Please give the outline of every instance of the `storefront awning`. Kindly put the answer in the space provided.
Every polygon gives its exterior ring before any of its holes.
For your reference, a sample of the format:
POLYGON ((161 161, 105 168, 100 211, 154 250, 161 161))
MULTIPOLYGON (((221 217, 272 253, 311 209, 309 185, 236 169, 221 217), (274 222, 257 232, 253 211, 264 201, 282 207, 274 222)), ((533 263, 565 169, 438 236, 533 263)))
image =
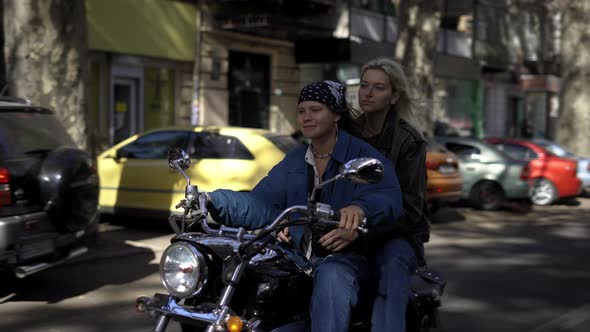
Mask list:
POLYGON ((86 0, 86 12, 88 27, 88 44, 90 49, 125 54, 141 55, 180 61, 193 61, 195 56, 196 30, 196 17, 197 9, 194 4, 184 1, 158 0, 143 1, 131 0, 86 0))

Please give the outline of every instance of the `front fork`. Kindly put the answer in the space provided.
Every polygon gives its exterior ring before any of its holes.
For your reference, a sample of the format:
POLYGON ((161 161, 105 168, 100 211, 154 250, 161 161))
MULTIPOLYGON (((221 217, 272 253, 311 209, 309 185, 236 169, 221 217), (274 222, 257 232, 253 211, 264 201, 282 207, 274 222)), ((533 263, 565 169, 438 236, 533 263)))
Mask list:
MULTIPOLYGON (((247 265, 247 262, 241 262, 236 268, 233 273, 230 281, 224 289, 220 298, 217 304, 217 319, 207 327, 206 332, 217 332, 219 327, 223 327, 226 319, 230 311, 229 304, 235 292, 235 287, 238 283, 247 265)), ((162 314, 157 319, 153 332, 164 332, 166 329, 170 318, 167 314, 162 314)))
POLYGON ((231 280, 224 289, 221 297, 217 305, 219 312, 217 320, 215 323, 211 324, 207 327, 206 332, 215 332, 217 326, 222 326, 229 312, 229 308, 228 305, 235 291, 235 285, 237 285, 246 267, 247 263, 242 261, 236 268, 232 276, 231 280))
POLYGON ((170 319, 169 316, 162 314, 164 315, 159 316, 156 322, 156 326, 154 327, 153 332, 163 332, 165 331, 167 326, 170 319))

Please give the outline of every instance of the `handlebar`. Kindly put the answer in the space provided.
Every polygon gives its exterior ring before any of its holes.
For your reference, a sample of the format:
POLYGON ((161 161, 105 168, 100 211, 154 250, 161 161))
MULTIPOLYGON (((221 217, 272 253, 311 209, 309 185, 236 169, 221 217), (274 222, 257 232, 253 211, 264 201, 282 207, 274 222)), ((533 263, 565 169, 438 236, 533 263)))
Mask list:
POLYGON ((340 211, 333 211, 332 216, 332 221, 340 221, 341 214, 340 211))
MULTIPOLYGON (((274 228, 284 219, 289 215, 296 212, 300 213, 308 217, 313 216, 317 216, 316 222, 323 223, 329 225, 338 226, 341 215, 339 211, 332 210, 323 205, 322 210, 315 211, 311 211, 308 206, 298 205, 286 209, 268 226, 263 229, 269 230, 274 228)), ((210 226, 206 219, 207 212, 204 208, 201 210, 193 211, 193 213, 188 215, 187 219, 193 219, 188 228, 198 220, 201 220, 200 225, 205 233, 212 234, 235 236, 239 239, 251 240, 257 236, 249 233, 243 228, 235 228, 222 225, 217 229, 210 226)), ((169 217, 169 223, 177 235, 185 231, 178 227, 178 223, 182 221, 183 217, 173 215, 169 217)), ((358 231, 364 234, 368 232, 366 225, 366 217, 357 228, 358 231)), ((204 206, 206 202, 201 201, 199 206, 204 206)), ((199 196, 199 200, 203 199, 199 196)))
MULTIPOLYGON (((340 211, 333 211, 331 214, 331 218, 329 219, 320 218, 320 221, 327 224, 332 225, 338 226, 340 221, 341 214, 340 211)), ((366 227, 366 222, 367 222, 366 218, 363 218, 360 225, 357 227, 357 231, 361 232, 361 233, 365 234, 369 231, 366 227)))

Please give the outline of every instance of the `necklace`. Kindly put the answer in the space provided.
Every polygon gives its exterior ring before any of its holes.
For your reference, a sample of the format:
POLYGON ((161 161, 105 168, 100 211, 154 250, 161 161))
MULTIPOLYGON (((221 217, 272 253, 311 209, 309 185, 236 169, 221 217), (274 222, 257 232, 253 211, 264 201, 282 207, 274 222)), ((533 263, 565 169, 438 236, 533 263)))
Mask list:
POLYGON ((313 156, 314 154, 314 157, 321 159, 325 159, 330 157, 332 153, 320 154, 316 153, 314 149, 313 148, 311 149, 313 156))

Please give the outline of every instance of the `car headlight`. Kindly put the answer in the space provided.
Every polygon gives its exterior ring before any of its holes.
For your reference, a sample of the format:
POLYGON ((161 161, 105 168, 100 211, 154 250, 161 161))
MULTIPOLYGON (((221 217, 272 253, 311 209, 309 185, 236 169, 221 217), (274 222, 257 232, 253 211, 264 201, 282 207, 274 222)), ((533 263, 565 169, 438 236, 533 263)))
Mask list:
POLYGON ((187 242, 177 242, 170 245, 163 254, 160 263, 159 269, 162 282, 165 288, 173 295, 180 298, 192 297, 198 294, 202 289, 207 279, 207 266, 204 256, 194 246, 187 242))

